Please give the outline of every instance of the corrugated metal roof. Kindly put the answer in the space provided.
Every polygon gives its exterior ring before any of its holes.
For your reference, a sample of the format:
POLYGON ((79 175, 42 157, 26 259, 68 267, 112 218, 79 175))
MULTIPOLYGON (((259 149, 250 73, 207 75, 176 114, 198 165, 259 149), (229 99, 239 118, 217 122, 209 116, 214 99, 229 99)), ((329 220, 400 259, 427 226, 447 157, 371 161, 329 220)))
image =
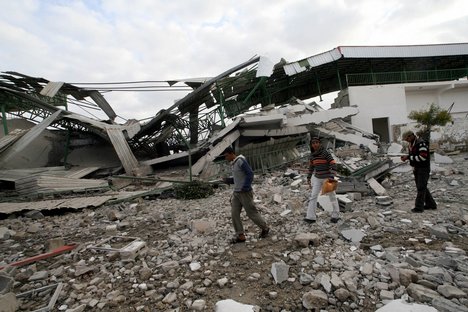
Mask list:
POLYGON ((90 207, 96 207, 100 206, 115 196, 111 195, 105 195, 104 196, 100 196, 84 197, 63 199, 40 201, 35 202, 7 203, 0 203, 0 213, 8 214, 25 210, 48 210, 65 208, 69 208, 78 209, 90 207))
POLYGON ((288 76, 291 76, 302 72, 309 68, 317 67, 321 65, 333 62, 341 58, 393 58, 432 57, 445 56, 464 55, 468 54, 468 43, 457 43, 455 44, 416 45, 384 46, 340 46, 332 50, 312 56, 302 60, 284 65, 283 69, 288 76))
POLYGON ((424 45, 400 46, 348 46, 338 47, 340 50, 343 57, 350 58, 367 58, 398 57, 423 57, 440 56, 461 55, 468 54, 468 43, 459 43, 457 44, 424 45))

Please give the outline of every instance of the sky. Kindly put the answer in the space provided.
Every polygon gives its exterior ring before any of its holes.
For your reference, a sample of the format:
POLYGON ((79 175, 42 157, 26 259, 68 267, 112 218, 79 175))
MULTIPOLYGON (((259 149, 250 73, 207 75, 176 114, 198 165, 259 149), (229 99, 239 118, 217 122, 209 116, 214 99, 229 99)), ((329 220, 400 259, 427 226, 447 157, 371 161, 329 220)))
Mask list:
MULTIPOLYGON (((256 56, 266 56, 275 64, 283 58, 290 63, 343 46, 439 44, 468 42, 468 1, 462 0, 230 0, 0 0, 0 71, 15 71, 31 76, 70 83, 99 83, 148 80, 155 81, 215 76, 256 56)), ((119 117, 117 121, 150 118, 162 109, 171 107, 175 101, 187 95, 186 91, 160 91, 156 92, 111 92, 104 95, 119 117)), ((317 102, 327 109, 333 100, 333 96, 323 96, 323 102, 317 102)))

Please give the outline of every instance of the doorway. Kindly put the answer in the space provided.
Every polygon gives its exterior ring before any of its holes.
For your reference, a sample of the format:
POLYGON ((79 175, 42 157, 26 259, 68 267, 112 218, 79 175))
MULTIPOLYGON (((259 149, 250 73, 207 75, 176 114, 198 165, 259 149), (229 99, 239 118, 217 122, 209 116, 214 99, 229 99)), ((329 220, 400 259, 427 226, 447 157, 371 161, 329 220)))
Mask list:
POLYGON ((388 118, 386 117, 384 118, 374 118, 372 119, 372 123, 373 133, 379 135, 380 137, 380 142, 383 143, 389 143, 390 141, 389 128, 388 118))

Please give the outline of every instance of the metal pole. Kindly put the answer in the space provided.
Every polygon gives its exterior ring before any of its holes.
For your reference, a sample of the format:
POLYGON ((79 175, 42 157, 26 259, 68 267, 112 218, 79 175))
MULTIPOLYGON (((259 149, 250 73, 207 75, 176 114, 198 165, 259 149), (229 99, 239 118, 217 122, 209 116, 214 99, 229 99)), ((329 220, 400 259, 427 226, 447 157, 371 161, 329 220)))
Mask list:
POLYGON ((222 93, 222 91, 219 87, 218 83, 216 81, 216 88, 217 88, 220 95, 219 98, 219 103, 218 110, 222 127, 226 127, 224 119, 225 119, 224 106, 224 97, 222 93))
POLYGON ((5 137, 8 133, 7 119, 6 116, 5 104, 2 104, 1 106, 2 116, 2 120, 4 133, 5 137))
MULTIPOLYGON (((67 161, 69 148, 71 133, 70 127, 70 123, 68 123, 67 131, 66 144, 64 154, 65 152, 64 159, 64 165, 66 168, 67 164, 67 161)), ((65 98, 65 110, 68 111, 68 108, 67 101, 65 98)))
POLYGON ((178 128, 173 125, 175 129, 182 139, 184 143, 187 147, 188 149, 189 167, 189 181, 192 182, 192 168, 191 153, 191 149, 190 145, 182 134, 179 130, 178 128))

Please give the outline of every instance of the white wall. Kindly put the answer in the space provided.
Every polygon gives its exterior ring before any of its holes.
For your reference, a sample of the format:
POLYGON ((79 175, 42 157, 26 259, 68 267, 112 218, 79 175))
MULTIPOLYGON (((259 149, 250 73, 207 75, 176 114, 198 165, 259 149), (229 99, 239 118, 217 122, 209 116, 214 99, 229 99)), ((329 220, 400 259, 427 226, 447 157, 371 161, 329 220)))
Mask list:
POLYGON ((381 86, 377 85, 375 86, 369 86, 351 87, 348 89, 350 105, 355 105, 359 108, 359 113, 351 118, 351 123, 355 126, 371 133, 373 132, 372 123, 372 119, 377 118, 383 118, 388 117, 390 138, 392 141, 391 132, 391 125, 396 124, 408 123, 406 108, 406 100, 404 87, 401 85, 389 85, 381 86))
POLYGON ((451 110, 451 114, 463 114, 468 112, 468 88, 457 88, 443 91, 435 89, 429 90, 425 90, 415 91, 407 90, 406 95, 408 106, 408 113, 413 110, 424 110, 428 108, 431 103, 437 104, 440 108, 445 109, 449 109, 453 102, 454 104, 451 110))
MULTIPOLYGON (((393 138, 392 127, 394 125, 412 124, 415 121, 408 119, 408 115, 412 111, 426 110, 432 102, 447 110, 454 103, 451 112, 456 124, 449 127, 451 133, 455 131, 458 141, 468 139, 468 133, 459 137, 466 129, 466 124, 468 121, 465 117, 468 112, 468 81, 463 80, 461 81, 424 83, 412 84, 402 84, 367 86, 349 87, 348 91, 349 95, 349 102, 351 106, 357 106, 359 113, 351 118, 351 123, 355 126, 369 132, 373 132, 372 125, 372 119, 388 117, 390 138, 391 141, 399 141, 400 138, 393 138)), ((446 138, 445 130, 439 128, 440 133, 434 137, 446 138)))

